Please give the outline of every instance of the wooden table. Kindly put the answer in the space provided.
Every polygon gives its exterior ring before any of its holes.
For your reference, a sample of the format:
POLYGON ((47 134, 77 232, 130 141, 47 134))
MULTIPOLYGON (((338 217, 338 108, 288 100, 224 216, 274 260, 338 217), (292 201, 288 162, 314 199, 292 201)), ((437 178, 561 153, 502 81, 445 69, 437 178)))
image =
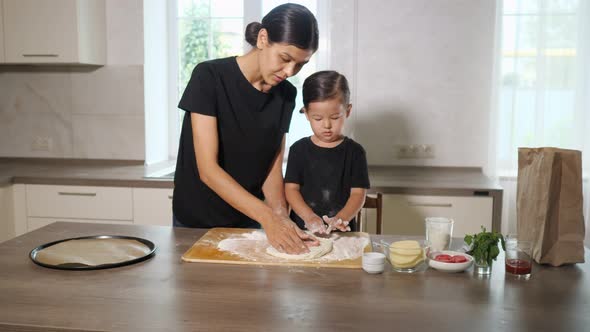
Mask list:
POLYGON ((559 268, 535 266, 532 280, 522 281, 505 278, 503 264, 496 261, 491 278, 477 279, 472 273, 448 274, 429 269, 416 274, 402 274, 389 271, 379 275, 370 275, 361 270, 185 263, 179 258, 205 231, 152 226, 56 223, 0 244, 0 331, 89 331, 134 331, 245 330, 250 331, 315 330, 403 331, 587 331, 590 324, 590 268, 588 263, 559 268), (154 258, 139 264, 115 269, 91 271, 65 271, 42 268, 32 263, 28 257, 29 251, 38 245, 59 239, 97 234, 126 235, 144 237, 156 243, 160 249, 154 258))

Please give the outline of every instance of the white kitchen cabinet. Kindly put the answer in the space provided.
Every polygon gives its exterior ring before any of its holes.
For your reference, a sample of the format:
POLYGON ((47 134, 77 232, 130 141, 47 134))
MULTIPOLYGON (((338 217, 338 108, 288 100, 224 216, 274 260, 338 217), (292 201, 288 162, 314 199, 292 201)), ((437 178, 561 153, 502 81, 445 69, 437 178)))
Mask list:
POLYGON ((173 189, 149 188, 73 186, 22 184, 14 184, 0 188, 0 242, 50 224, 56 222, 106 223, 119 224, 134 224, 172 226, 172 199, 173 189))
POLYGON ((21 208, 26 216, 17 222, 24 225, 25 233, 55 222, 77 222, 98 223, 133 224, 133 197, 132 188, 114 187, 70 186, 48 185, 34 185, 30 184, 25 186, 25 196, 26 204, 21 208))
POLYGON ((57 218, 43 218, 29 217, 27 220, 27 233, 34 230, 56 222, 65 222, 88 223, 93 223, 114 224, 133 224, 132 221, 105 220, 93 220, 79 219, 57 218))
MULTIPOLYGON (((479 232, 483 226, 490 231, 492 227, 493 198, 476 196, 435 196, 417 195, 387 194, 383 197, 383 233, 401 235, 425 235, 425 226, 424 222, 426 217, 446 217, 454 219, 453 237, 458 237, 479 232)), ((366 218, 375 218, 370 212, 366 218)))
POLYGON ((15 236, 13 209, 12 196, 12 185, 7 185, 5 186, 0 186, 0 243, 9 239, 15 236))
POLYGON ((2 63, 5 61, 4 46, 4 33, 3 14, 3 2, 4 1, 0 0, 0 63, 2 63))
POLYGON ((21 184, 7 184, 0 187, 0 242, 8 240, 27 232, 26 221, 25 185, 21 184))
POLYGON ((102 65, 106 64, 106 25, 105 0, 53 0, 49 1, 27 0, 3 0, 4 38, 4 62, 18 64, 29 63, 52 64, 81 64, 102 65))
POLYGON ((26 184, 14 184, 12 187, 12 194, 13 212, 14 224, 15 236, 19 236, 27 232, 27 222, 26 199, 26 184))
POLYGON ((172 225, 172 201, 173 189, 138 188, 133 188, 133 208, 134 220, 135 224, 170 226, 172 225))
POLYGON ((62 218, 96 220, 108 220, 133 221, 133 200, 131 188, 115 187, 58 186, 54 185, 26 185, 26 199, 27 203, 26 208, 28 217, 52 218, 62 218))

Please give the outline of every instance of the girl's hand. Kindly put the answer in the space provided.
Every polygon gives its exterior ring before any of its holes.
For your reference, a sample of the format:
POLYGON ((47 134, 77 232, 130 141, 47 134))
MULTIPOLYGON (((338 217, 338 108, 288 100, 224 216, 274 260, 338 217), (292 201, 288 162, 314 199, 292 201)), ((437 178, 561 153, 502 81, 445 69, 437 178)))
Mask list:
POLYGON ((289 254, 301 254, 309 252, 308 246, 319 246, 319 241, 312 236, 307 234, 298 228, 296 224, 287 217, 284 216, 274 215, 272 220, 264 225, 264 229, 266 233, 269 243, 276 249, 281 252, 289 254))
POLYGON ((329 217, 325 215, 321 218, 332 228, 337 229, 343 232, 350 231, 351 229, 349 225, 348 227, 349 221, 344 221, 336 216, 332 217, 329 217))
POLYGON ((328 234, 326 226, 320 217, 315 214, 314 214, 309 218, 307 218, 303 221, 305 221, 305 226, 311 233, 316 234, 328 234))

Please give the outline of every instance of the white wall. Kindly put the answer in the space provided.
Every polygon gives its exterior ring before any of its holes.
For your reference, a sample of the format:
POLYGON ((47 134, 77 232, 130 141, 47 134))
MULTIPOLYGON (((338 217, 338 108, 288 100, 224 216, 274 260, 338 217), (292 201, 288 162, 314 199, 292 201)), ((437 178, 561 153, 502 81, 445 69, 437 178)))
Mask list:
POLYGON ((142 0, 106 0, 107 46, 107 65, 102 67, 37 66, 0 66, 0 157, 10 157, 87 158, 145 160, 143 84, 143 11, 142 0), (51 151, 34 151, 32 145, 35 137, 48 137, 52 140, 51 151))
MULTIPOLYGON (((330 22, 329 26, 330 30, 328 33, 330 37, 329 52, 329 69, 336 70, 347 77, 351 91, 351 100, 353 104, 353 108, 350 119, 346 122, 345 134, 355 138, 355 120, 358 114, 358 107, 356 93, 357 92, 356 47, 358 41, 356 37, 357 25, 357 12, 358 0, 331 0, 331 7, 328 16, 330 22)), ((320 31, 320 40, 324 34, 323 31, 320 31)))
POLYGON ((354 131, 348 132, 367 149, 369 163, 389 165, 485 166, 487 161, 488 123, 490 109, 494 40, 495 0, 450 0, 442 1, 420 0, 348 0, 333 2, 331 58, 334 69, 341 71, 349 77, 353 86, 354 131), (416 144, 435 144, 435 158, 413 160, 397 159, 394 149, 395 144, 416 144))

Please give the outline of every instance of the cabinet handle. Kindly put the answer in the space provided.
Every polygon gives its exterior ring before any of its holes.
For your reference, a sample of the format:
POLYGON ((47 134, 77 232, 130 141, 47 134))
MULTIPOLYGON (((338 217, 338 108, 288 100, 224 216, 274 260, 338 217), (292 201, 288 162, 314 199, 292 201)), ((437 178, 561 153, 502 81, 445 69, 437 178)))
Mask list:
POLYGON ((173 195, 168 195, 169 200, 170 199, 173 199, 173 195))
POLYGON ((410 206, 419 207, 448 207, 448 208, 452 207, 452 204, 450 203, 422 203, 412 202, 408 202, 409 207, 410 206))
POLYGON ((57 54, 23 54, 23 57, 59 57, 59 55, 57 54))
POLYGON ((97 195, 96 193, 92 193, 74 192, 58 192, 59 195, 68 196, 82 196, 93 197, 97 195))

